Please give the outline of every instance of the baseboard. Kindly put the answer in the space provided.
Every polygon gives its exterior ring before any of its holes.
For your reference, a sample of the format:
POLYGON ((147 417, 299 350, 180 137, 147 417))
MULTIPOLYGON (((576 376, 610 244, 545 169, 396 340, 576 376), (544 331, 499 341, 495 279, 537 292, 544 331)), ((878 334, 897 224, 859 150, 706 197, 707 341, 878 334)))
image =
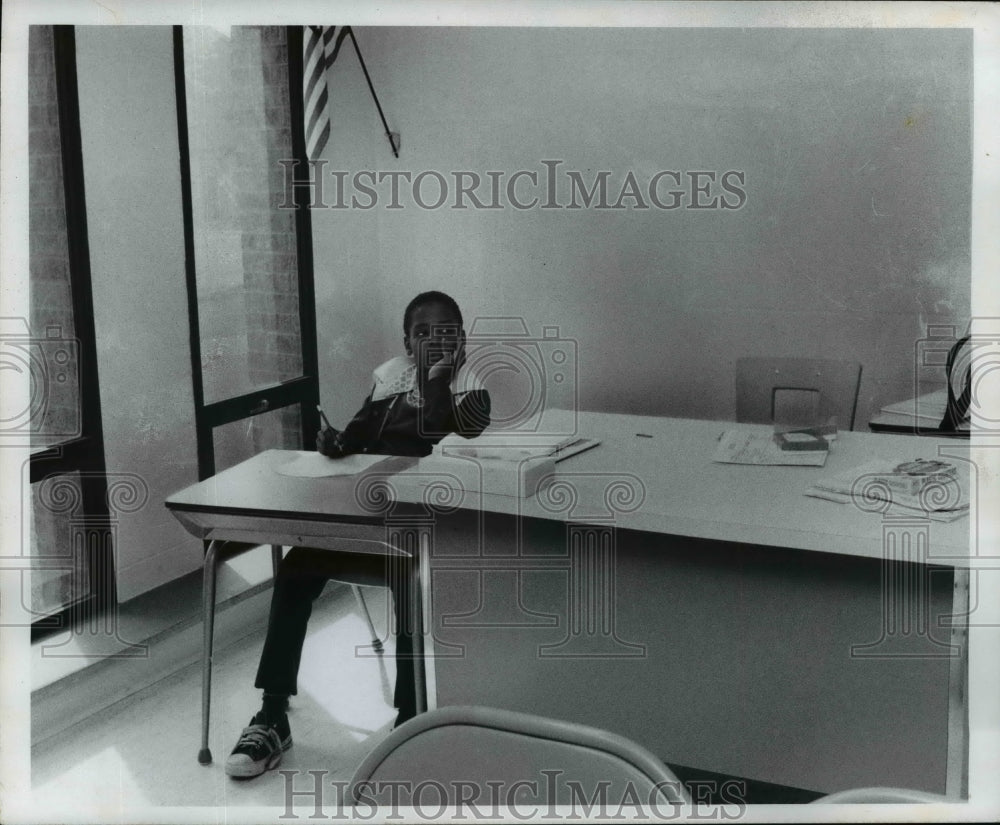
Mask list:
MULTIPOLYGON (((146 648, 144 655, 131 658, 109 657, 32 692, 31 742, 34 747, 138 692, 201 660, 203 645, 203 628, 199 616, 143 642, 146 648)), ((261 638, 266 626, 271 594, 269 585, 263 585, 244 595, 219 604, 216 610, 214 645, 216 652, 247 637, 261 638)))
POLYGON ((779 804, 807 804, 823 796, 821 792, 701 770, 688 766, 666 763, 668 767, 685 786, 692 799, 701 804, 732 807, 746 805, 779 804))
MULTIPOLYGON (((202 571, 193 571, 129 601, 119 603, 99 614, 81 617, 73 628, 45 634, 32 642, 30 684, 33 693, 113 657, 148 657, 148 647, 156 644, 159 640, 201 620, 203 589, 202 571)), ((270 547, 261 547, 227 561, 218 567, 217 602, 220 606, 230 606, 270 585, 273 576, 270 547)))

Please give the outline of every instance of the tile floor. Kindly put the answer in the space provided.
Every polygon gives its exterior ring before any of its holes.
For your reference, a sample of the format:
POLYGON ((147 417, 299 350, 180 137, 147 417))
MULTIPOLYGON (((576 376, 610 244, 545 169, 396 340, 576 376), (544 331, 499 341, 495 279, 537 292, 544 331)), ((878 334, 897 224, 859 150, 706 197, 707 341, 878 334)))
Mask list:
MULTIPOLYGON (((154 808, 185 806, 231 810, 248 807, 283 808, 288 778, 274 771, 252 780, 235 780, 225 776, 224 763, 242 728, 259 706, 259 691, 252 686, 263 639, 261 635, 215 651, 210 744, 215 762, 205 767, 196 761, 200 737, 201 667, 192 665, 79 723, 53 739, 39 744, 32 752, 32 786, 34 799, 66 803, 67 809, 100 811, 104 822, 133 819, 134 812, 154 808)), ((296 789, 313 786, 305 771, 324 770, 327 780, 348 780, 362 758, 390 729, 396 715, 390 704, 395 671, 390 640, 384 656, 374 656, 367 647, 369 634, 348 588, 340 588, 317 602, 303 654, 298 693, 289 711, 294 744, 278 769, 303 771, 303 777, 294 779, 296 789)), ((377 589, 364 591, 377 627, 385 628, 385 595, 377 589)))
MULTIPOLYGON (((298 792, 314 787, 308 771, 323 771, 324 790, 322 814, 336 820, 338 799, 329 782, 348 781, 362 759, 390 730, 396 714, 390 703, 395 673, 391 639, 383 656, 371 654, 369 633, 348 587, 330 590, 316 604, 304 650, 297 694, 289 711, 294 745, 277 769, 251 780, 235 780, 225 776, 224 761, 242 729, 259 706, 259 691, 252 686, 263 639, 262 629, 215 651, 210 745, 215 761, 206 767, 196 761, 200 742, 201 668, 194 663, 96 714, 32 748, 32 795, 46 809, 47 821, 87 821, 132 823, 142 821, 218 823, 284 821, 290 780, 298 792), (291 778, 278 771, 299 771, 291 778)), ((746 781, 746 801, 758 804, 808 802, 819 793, 746 781)), ((366 587, 365 595, 377 628, 386 628, 386 592, 366 587)), ((298 819, 308 819, 313 810, 312 798, 302 795, 294 798, 298 819)), ((671 765, 680 779, 729 779, 671 765)))

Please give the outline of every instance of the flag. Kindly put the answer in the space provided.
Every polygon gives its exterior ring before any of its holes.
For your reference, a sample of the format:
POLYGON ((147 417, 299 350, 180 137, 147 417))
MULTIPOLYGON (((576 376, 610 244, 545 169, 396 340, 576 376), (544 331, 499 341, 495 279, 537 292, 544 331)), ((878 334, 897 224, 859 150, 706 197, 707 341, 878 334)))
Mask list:
POLYGON ((307 26, 304 31, 303 42, 303 78, 305 137, 307 158, 311 160, 320 155, 329 137, 330 127, 326 71, 334 62, 343 39, 349 31, 349 27, 341 27, 339 32, 333 27, 307 26))

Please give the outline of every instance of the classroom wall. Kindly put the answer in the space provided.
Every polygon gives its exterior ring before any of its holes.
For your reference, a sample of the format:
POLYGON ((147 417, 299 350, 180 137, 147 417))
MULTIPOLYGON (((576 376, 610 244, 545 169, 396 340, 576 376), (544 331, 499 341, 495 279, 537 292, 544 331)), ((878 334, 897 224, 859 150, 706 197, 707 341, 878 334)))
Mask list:
MULTIPOLYGON (((551 403, 595 410, 731 419, 735 358, 753 353, 857 358, 865 367, 858 417, 860 427, 879 404, 913 395, 914 349, 928 322, 966 325, 969 312, 969 231, 971 36, 964 31, 361 29, 356 32, 385 112, 402 137, 402 157, 393 159, 350 43, 329 72, 332 133, 323 157, 329 169, 426 172, 544 170, 541 160, 558 160, 590 182, 596 170, 610 170, 612 200, 630 169, 643 182, 660 170, 744 171, 747 200, 740 210, 421 209, 405 196, 403 209, 313 209, 313 226, 322 396, 335 422, 347 419, 368 389, 371 366, 401 352, 401 310, 416 291, 440 287, 456 296, 468 317, 514 316, 536 337, 548 326, 577 346, 577 380, 549 388, 551 403)), ((108 471, 140 473, 150 486, 150 501, 138 514, 122 514, 116 547, 119 597, 125 599, 197 567, 201 549, 161 507, 162 498, 196 480, 193 408, 183 278, 183 242, 170 28, 77 28, 78 72, 98 350, 108 471)))
MULTIPOLYGON (((329 73, 333 133, 323 155, 329 169, 426 172, 535 170, 544 177, 543 160, 559 160, 591 183, 597 170, 608 170, 613 200, 630 169, 643 182, 660 170, 744 171, 746 202, 739 210, 581 209, 421 209, 405 198, 398 209, 313 209, 313 223, 323 401, 343 420, 368 388, 370 366, 400 352, 400 317, 406 301, 420 289, 441 288, 456 296, 468 315, 520 315, 535 336, 547 325, 578 344, 578 404, 591 410, 728 419, 734 417, 733 365, 744 354, 858 359, 864 366, 856 429, 882 404, 914 395, 914 352, 929 323, 967 325, 970 310, 971 32, 959 30, 866 30, 362 28, 355 32, 390 125, 402 133, 402 157, 393 158, 353 50, 346 45, 329 73)), ((434 201, 438 188, 428 181, 423 197, 434 201)), ((334 202, 328 177, 324 200, 334 202)))
POLYGON ((119 513, 115 546, 118 597, 121 602, 200 566, 202 544, 188 535, 162 504, 167 495, 198 481, 184 261, 184 248, 171 29, 167 27, 76 27, 77 66, 98 363, 107 472, 138 474, 148 487, 148 501, 136 511, 119 513))

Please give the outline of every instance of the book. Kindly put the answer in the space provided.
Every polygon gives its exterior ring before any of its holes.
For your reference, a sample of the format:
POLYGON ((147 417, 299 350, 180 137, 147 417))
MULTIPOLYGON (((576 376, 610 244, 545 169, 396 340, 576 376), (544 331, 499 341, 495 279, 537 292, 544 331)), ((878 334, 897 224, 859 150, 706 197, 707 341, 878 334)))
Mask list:
POLYGON ((918 459, 914 461, 900 463, 880 461, 871 462, 842 473, 821 478, 804 491, 806 495, 844 503, 854 502, 868 509, 870 504, 881 501, 889 508, 887 512, 921 514, 936 520, 951 521, 966 515, 969 510, 968 483, 959 477, 958 469, 952 462, 918 459))
POLYGON ((815 486, 825 487, 835 492, 850 492, 850 485, 854 483, 854 479, 864 479, 864 483, 870 485, 881 485, 909 496, 918 496, 926 487, 946 485, 956 478, 957 468, 953 463, 937 460, 916 459, 908 462, 870 462, 841 477, 834 476, 819 480, 815 486))

